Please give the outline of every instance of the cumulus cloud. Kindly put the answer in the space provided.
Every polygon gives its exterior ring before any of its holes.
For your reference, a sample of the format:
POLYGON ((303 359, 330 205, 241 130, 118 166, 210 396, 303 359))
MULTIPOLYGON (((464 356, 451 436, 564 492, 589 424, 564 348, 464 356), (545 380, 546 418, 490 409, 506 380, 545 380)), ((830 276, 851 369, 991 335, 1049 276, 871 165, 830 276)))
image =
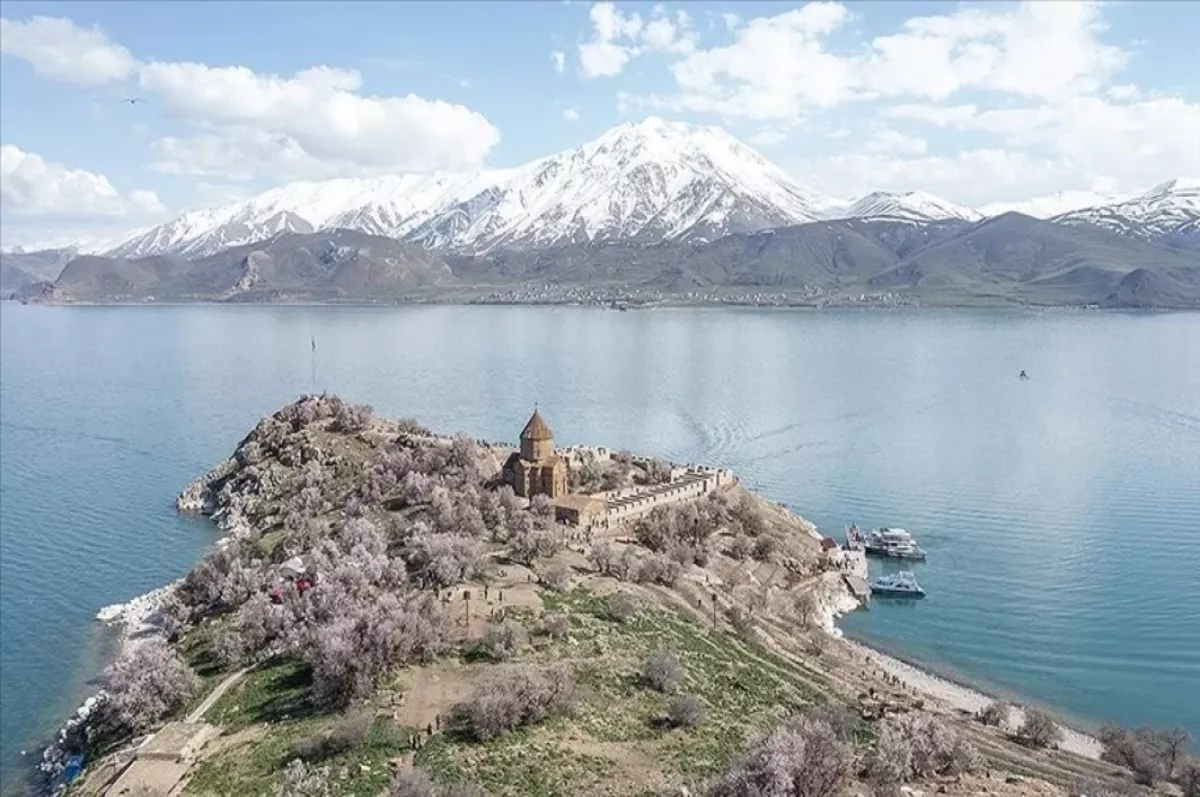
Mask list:
POLYGON ((588 15, 592 25, 592 39, 578 46, 581 72, 585 78, 610 77, 618 75, 631 60, 646 52, 659 52, 683 55, 695 52, 695 34, 689 30, 693 21, 685 11, 678 11, 673 19, 662 6, 655 6, 649 19, 645 21, 636 13, 626 16, 611 2, 603 1, 592 5, 588 15))
POLYGON ((109 40, 101 30, 79 28, 69 20, 37 17, 25 22, 3 21, 3 53, 29 61, 40 75, 78 85, 95 85, 135 79, 138 91, 169 116, 200 125, 205 131, 191 139, 167 138, 156 145, 157 162, 177 173, 185 169, 171 153, 202 153, 202 173, 220 173, 219 155, 229 155, 228 170, 239 177, 248 174, 278 176, 275 167, 288 169, 293 177, 298 163, 310 168, 309 176, 331 173, 330 164, 358 173, 470 168, 481 165, 488 152, 499 142, 500 132, 481 114, 462 105, 410 94, 402 96, 371 96, 362 92, 363 77, 357 70, 317 66, 288 75, 263 74, 241 66, 214 66, 198 63, 136 60, 125 48, 109 40), (246 143, 278 142, 284 151, 271 153, 246 143))
POLYGON ((563 111, 563 118, 568 121, 574 122, 579 120, 580 116, 578 110, 574 108, 569 108, 563 111))
POLYGON ((136 62, 128 49, 113 42, 98 28, 81 28, 67 19, 36 16, 24 21, 14 21, 0 17, 0 53, 26 60, 38 75, 77 86, 99 86, 126 79, 135 72, 136 62))
POLYGON ((105 176, 87 170, 71 168, 59 163, 48 161, 36 153, 28 152, 14 145, 3 145, 0 149, 0 205, 5 216, 26 217, 69 217, 74 218, 132 216, 163 213, 164 208, 156 193, 146 189, 133 189, 126 201, 105 176))
POLYGON ((125 209, 119 194, 105 176, 81 169, 72 169, 58 163, 48 162, 37 154, 24 151, 15 145, 0 146, 0 194, 3 198, 3 210, 19 215, 122 215, 125 209))
POLYGON ((551 53, 551 61, 554 69, 558 74, 562 74, 565 69, 566 56, 564 52, 560 51, 555 51, 551 53))

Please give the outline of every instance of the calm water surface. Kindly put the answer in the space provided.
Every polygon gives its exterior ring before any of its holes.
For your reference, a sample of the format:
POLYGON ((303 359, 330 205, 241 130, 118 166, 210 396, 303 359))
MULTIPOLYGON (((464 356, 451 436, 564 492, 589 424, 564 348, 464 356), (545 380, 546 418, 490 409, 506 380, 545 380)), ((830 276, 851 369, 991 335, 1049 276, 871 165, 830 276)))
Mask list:
POLYGON ((955 677, 1049 707, 1079 722, 1178 723, 1200 731, 1200 315, 961 312, 802 312, 683 310, 619 313, 567 308, 329 308, 259 307, 51 308, 3 304, 0 315, 0 755, 7 779, 18 769, 19 751, 71 709, 106 656, 106 637, 92 622, 95 611, 184 574, 215 538, 207 522, 176 517, 171 501, 181 487, 226 455, 259 418, 314 387, 372 404, 382 415, 415 416, 432 427, 513 439, 537 401, 563 444, 596 443, 733 467, 745 481, 839 535, 847 523, 900 525, 915 531, 931 559, 917 570, 931 597, 918 605, 878 605, 843 622, 848 632, 955 677), (319 342, 314 382, 309 335, 319 342))

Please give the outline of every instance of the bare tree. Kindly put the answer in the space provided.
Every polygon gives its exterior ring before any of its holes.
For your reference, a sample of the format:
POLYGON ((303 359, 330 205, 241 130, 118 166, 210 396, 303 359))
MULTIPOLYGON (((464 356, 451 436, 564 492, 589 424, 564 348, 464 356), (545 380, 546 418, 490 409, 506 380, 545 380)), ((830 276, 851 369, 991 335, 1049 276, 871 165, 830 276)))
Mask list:
POLYGON ((1051 714, 1043 710, 1035 708, 1029 708, 1024 711, 1024 720, 1018 731, 1018 736, 1027 744, 1034 747, 1046 747, 1061 742, 1064 734, 1051 714))
POLYGON ((653 688, 661 692, 674 692, 684 678, 684 670, 677 656, 673 652, 661 651, 653 654, 643 661, 640 672, 642 680, 653 688))

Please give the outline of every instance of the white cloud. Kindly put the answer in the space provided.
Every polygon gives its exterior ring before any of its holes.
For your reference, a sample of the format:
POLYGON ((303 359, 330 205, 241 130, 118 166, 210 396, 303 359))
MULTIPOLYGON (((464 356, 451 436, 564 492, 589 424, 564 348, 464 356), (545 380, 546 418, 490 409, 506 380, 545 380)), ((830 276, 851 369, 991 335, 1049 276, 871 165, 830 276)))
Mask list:
POLYGON ((728 45, 697 49, 670 67, 679 89, 674 96, 654 98, 658 106, 760 120, 798 121, 812 110, 887 96, 940 101, 967 89, 1052 100, 1096 92, 1127 63, 1128 53, 1099 39, 1105 29, 1097 2, 1040 2, 1028 0, 1011 7, 961 7, 948 14, 908 19, 898 32, 853 46, 834 48, 830 37, 844 28, 853 16, 842 3, 819 1, 766 18, 728 20, 735 39, 728 45))
POLYGON ((568 121, 574 122, 579 120, 580 116, 578 110, 574 108, 569 108, 563 111, 563 118, 568 121))
POLYGON ((662 5, 655 5, 649 21, 644 21, 639 14, 623 15, 612 2, 602 1, 593 4, 588 14, 593 27, 592 40, 579 45, 580 72, 587 78, 617 76, 633 58, 649 51, 685 55, 695 51, 695 34, 689 30, 692 24, 691 16, 683 11, 677 12, 673 20, 662 5))
POLYGON ((565 53, 561 51, 555 51, 551 53, 551 61, 554 69, 558 74, 562 74, 565 69, 565 53))
POLYGON ((176 172, 220 174, 220 154, 230 157, 225 165, 232 175, 278 176, 277 166, 292 176, 328 176, 340 167, 351 173, 469 168, 478 166, 499 140, 499 131, 481 114, 461 105, 411 94, 400 96, 371 96, 361 93, 362 76, 357 70, 318 66, 287 76, 258 73, 246 67, 156 61, 136 62, 126 49, 110 41, 99 29, 84 30, 65 19, 35 18, 28 22, 4 22, 4 52, 30 61, 42 75, 77 84, 90 80, 93 85, 136 75, 138 90, 169 116, 201 125, 206 131, 192 139, 165 138, 156 149, 160 165, 176 172), (188 166, 171 154, 185 151, 202 154, 200 165, 188 166), (278 142, 282 152, 264 151, 262 141, 278 142))
POLYGON ((47 161, 35 153, 26 152, 14 145, 0 146, 0 195, 3 199, 3 210, 18 215, 48 216, 61 215, 123 215, 125 208, 117 191, 105 176, 84 170, 69 168, 61 164, 47 161))
POLYGON ((166 209, 155 191, 147 189, 134 189, 130 194, 130 201, 132 205, 140 211, 149 214, 162 214, 166 209))
POLYGON ((162 216, 166 210, 155 192, 147 189, 133 189, 125 199, 104 175, 46 160, 42 157, 13 145, 2 145, 0 149, 0 214, 4 219, 2 228, 5 245, 21 244, 35 245, 55 236, 72 236, 74 240, 112 234, 112 227, 106 231, 97 225, 112 224, 118 219, 145 222, 162 216))
POLYGON ((0 17, 0 53, 20 58, 28 62, 40 76, 79 86, 99 86, 123 80, 132 75, 137 64, 127 48, 114 43, 99 29, 78 27, 67 19, 36 16, 26 21, 14 21, 0 17))

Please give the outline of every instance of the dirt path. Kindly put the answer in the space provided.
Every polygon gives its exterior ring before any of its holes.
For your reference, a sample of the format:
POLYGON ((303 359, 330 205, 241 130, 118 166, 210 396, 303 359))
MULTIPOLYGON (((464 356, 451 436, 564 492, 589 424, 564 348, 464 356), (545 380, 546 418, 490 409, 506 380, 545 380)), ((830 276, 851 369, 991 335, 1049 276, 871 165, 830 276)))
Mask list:
POLYGON ((186 723, 196 723, 201 721, 208 710, 239 681, 247 674, 249 668, 243 668, 225 678, 185 719, 186 723))

